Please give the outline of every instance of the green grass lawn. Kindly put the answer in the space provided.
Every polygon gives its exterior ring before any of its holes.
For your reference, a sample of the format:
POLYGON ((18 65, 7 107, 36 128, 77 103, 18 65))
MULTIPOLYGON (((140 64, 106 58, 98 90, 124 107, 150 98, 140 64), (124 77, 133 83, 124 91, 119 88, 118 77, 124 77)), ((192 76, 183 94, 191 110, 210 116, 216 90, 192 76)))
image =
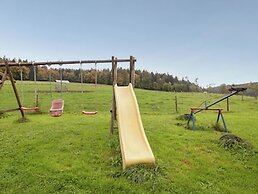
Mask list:
MULTIPOLYGON (((0 120, 0 193, 152 193, 258 193, 257 177, 258 173, 258 158, 257 154, 258 142, 258 102, 253 98, 245 97, 243 102, 240 96, 235 96, 230 99, 230 112, 223 111, 230 132, 241 137, 252 145, 253 149, 249 150, 242 148, 231 150, 227 150, 220 146, 219 139, 224 133, 213 130, 211 126, 215 123, 217 114, 213 112, 203 112, 196 115, 196 130, 194 131, 185 128, 185 122, 176 119, 179 115, 190 112, 190 107, 199 105, 206 100, 211 102, 223 96, 217 94, 175 93, 141 90, 135 89, 146 134, 156 159, 156 167, 135 166, 123 171, 117 129, 113 135, 109 134, 112 87, 99 85, 95 89, 93 85, 69 83, 69 90, 85 90, 85 93, 52 93, 39 93, 39 99, 42 114, 25 114, 29 121, 21 124, 17 121, 20 117, 19 112, 11 112, 4 115, 0 120), (63 116, 56 118, 50 117, 48 113, 51 103, 51 99, 61 98, 65 100, 65 110, 63 116), (98 110, 98 115, 88 116, 80 114, 81 110, 92 111, 98 110), (175 113, 174 95, 177 95, 179 113, 175 113)), ((34 88, 43 91, 49 91, 49 82, 37 82, 37 87, 31 82, 17 82, 17 86, 24 105, 29 107, 34 106, 34 88)), ((7 81, 0 92, 0 109, 17 108, 16 101, 10 83, 7 81)), ((226 110, 226 103, 222 102, 216 106, 226 110)))

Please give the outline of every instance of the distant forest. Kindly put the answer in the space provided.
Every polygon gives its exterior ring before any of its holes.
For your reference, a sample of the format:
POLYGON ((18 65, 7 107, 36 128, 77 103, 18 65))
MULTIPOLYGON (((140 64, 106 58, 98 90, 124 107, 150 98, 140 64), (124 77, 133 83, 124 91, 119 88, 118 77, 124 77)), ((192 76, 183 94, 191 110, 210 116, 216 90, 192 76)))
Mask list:
MULTIPOLYGON (((146 70, 135 70, 135 87, 143 89, 164 91, 181 92, 204 92, 204 91, 212 93, 223 93, 225 94, 229 92, 228 90, 230 86, 225 84, 215 87, 209 87, 205 89, 200 87, 197 82, 198 78, 195 79, 195 83, 189 81, 187 77, 179 79, 177 76, 174 76, 167 73, 150 72, 146 70)), ((67 80, 71 82, 81 82, 80 73, 81 75, 80 69, 65 69, 49 68, 46 66, 36 66, 36 76, 38 81, 49 81, 50 76, 53 82, 55 80, 60 80, 62 74, 62 79, 67 80)), ((12 67, 11 69, 13 76, 16 80, 20 80, 21 76, 20 72, 22 71, 24 80, 34 80, 33 67, 12 67)), ((112 80, 111 69, 97 69, 97 80, 98 84, 112 85, 112 80)), ((244 93, 245 95, 254 96, 257 100, 258 96, 258 82, 251 82, 249 83, 242 84, 238 86, 249 88, 244 93)), ((118 85, 128 85, 129 81, 129 69, 118 68, 118 85)), ((89 69, 87 70, 82 70, 82 77, 84 83, 95 83, 95 69, 89 69)), ((17 62, 27 62, 27 60, 14 59, 8 61, 17 62)), ((1 78, 1 73, 5 70, 0 68, 0 80, 1 78)), ((0 61, 4 62, 1 57, 0 61)))
MULTIPOLYGON (((177 76, 174 76, 167 73, 149 72, 146 70, 135 70, 135 87, 138 88, 152 90, 168 91, 183 92, 201 92, 202 88, 198 86, 196 78, 196 83, 192 83, 186 78, 179 79, 177 76)), ((82 72, 83 83, 95 83, 95 69, 84 70, 83 69, 81 73, 79 69, 53 69, 46 66, 36 66, 36 76, 38 81, 49 81, 50 75, 52 80, 60 80, 61 74, 63 80, 68 80, 71 82, 81 82, 80 76, 82 72)), ((21 76, 20 72, 22 71, 23 75, 23 80, 34 80, 33 67, 12 67, 11 69, 13 76, 16 80, 20 80, 21 76)), ((112 85, 112 80, 111 69, 98 69, 97 72, 97 80, 98 84, 112 85)), ((129 81, 129 69, 118 68, 118 85, 128 85, 129 81)), ((18 60, 12 59, 13 62, 17 61, 22 62, 22 60, 18 60)), ((0 71, 3 72, 3 69, 0 71)), ((27 60, 24 61, 27 62, 27 60)))
MULTIPOLYGON (((235 85, 235 87, 246 87, 247 89, 248 90, 244 91, 244 95, 250 96, 254 96, 257 100, 258 98, 258 83, 256 82, 249 82, 251 83, 247 83, 235 85)), ((220 86, 214 87, 210 87, 206 89, 207 92, 212 93, 218 93, 225 94, 229 93, 228 89, 232 86, 231 85, 221 84, 220 86)))

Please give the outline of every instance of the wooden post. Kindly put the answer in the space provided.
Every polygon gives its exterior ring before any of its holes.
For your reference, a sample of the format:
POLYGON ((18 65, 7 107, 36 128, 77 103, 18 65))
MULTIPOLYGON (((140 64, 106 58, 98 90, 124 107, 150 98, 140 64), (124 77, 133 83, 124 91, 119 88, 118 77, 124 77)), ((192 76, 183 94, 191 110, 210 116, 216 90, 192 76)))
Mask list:
POLYGON ((35 107, 39 107, 39 97, 37 93, 36 98, 36 102, 35 107))
POLYGON ((135 58, 132 56, 130 56, 130 82, 134 88, 135 85, 135 58))
POLYGON ((9 78, 11 82, 13 89, 14 92, 16 97, 17 103, 18 103, 20 112, 21 112, 22 118, 25 118, 25 116, 24 112, 21 107, 22 107, 21 102, 19 98, 18 92, 15 85, 15 82, 12 75, 8 62, 5 61, 7 74, 9 75, 9 78))
POLYGON ((115 96, 114 87, 117 83, 117 77, 118 79, 117 72, 117 60, 116 62, 117 58, 115 58, 114 69, 114 78, 113 87, 114 101, 114 119, 117 120, 117 112, 116 103, 115 96))
POLYGON ((229 98, 227 98, 227 112, 229 112, 229 98))
POLYGON ((21 104, 25 105, 24 104, 24 95, 23 82, 23 71, 21 67, 19 67, 20 69, 20 79, 22 87, 21 90, 21 104))
POLYGON ((112 83, 113 81, 112 91, 113 95, 112 96, 112 105, 111 116, 111 120, 110 133, 113 134, 114 130, 114 120, 116 120, 116 105, 115 94, 114 87, 117 83, 117 61, 116 63, 115 58, 116 57, 112 56, 112 83))
POLYGON ((0 90, 2 88, 6 79, 7 75, 7 69, 5 69, 5 71, 3 75, 2 74, 2 79, 0 81, 1 81, 0 86, 0 90))
POLYGON ((21 109, 19 108, 12 108, 14 109, 1 110, 0 113, 1 114, 9 112, 11 112, 16 111, 21 109))
POLYGON ((175 105, 176 113, 178 113, 178 105, 177 96, 175 96, 175 105))

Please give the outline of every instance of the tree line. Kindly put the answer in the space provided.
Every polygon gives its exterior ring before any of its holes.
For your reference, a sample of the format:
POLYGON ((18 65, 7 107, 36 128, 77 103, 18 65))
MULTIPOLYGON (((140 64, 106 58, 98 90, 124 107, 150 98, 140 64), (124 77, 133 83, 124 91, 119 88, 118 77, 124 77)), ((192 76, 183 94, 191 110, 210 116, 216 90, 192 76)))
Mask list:
MULTIPOLYGON (((203 90, 196 84, 191 82, 187 79, 184 78, 180 79, 176 76, 175 77, 167 73, 148 72, 147 70, 135 70, 135 87, 144 89, 153 90, 167 91, 184 92, 199 92, 203 90)), ((103 69, 99 70, 91 69, 86 70, 72 69, 65 69, 49 68, 46 66, 35 66, 36 75, 37 81, 53 81, 61 79, 79 83, 81 82, 81 74, 83 83, 95 83, 95 76, 97 76, 97 83, 100 84, 112 85, 112 78, 111 69, 103 69)), ((34 79, 34 71, 33 66, 27 67, 21 66, 23 67, 11 67, 11 69, 14 79, 19 80, 23 79, 33 81, 34 79)), ((129 69, 118 68, 117 77, 117 81, 118 85, 128 85, 130 73, 129 69)))
MULTIPOLYGON (((198 92, 202 91, 202 88, 198 86, 197 81, 194 83, 190 82, 186 77, 181 79, 176 76, 171 75, 167 73, 150 72, 146 70, 135 70, 135 87, 144 89, 153 90, 167 91, 184 92, 198 92)), ((97 76, 97 80, 98 84, 112 85, 112 78, 111 69, 99 69, 96 73, 95 69, 82 70, 78 69, 48 68, 48 66, 35 66, 36 75, 37 81, 61 80, 61 76, 63 80, 68 80, 71 82, 81 82, 81 74, 83 83, 95 83, 95 76, 97 76)), ((23 79, 24 80, 34 80, 34 71, 33 66, 27 67, 23 66, 19 67, 11 67, 11 69, 14 79, 19 80, 23 79)), ((128 85, 130 72, 129 69, 118 68, 118 74, 117 72, 118 79, 117 81, 118 85, 128 85)), ((8 59, 9 61, 14 62, 27 62, 27 60, 15 59, 8 59)), ((2 67, 2 73, 4 70, 2 67)), ((0 58, 0 60, 4 60, 0 58)))
MULTIPOLYGON (((242 93, 245 95, 250 96, 254 96, 256 100, 257 98, 258 100, 258 82, 249 82, 251 83, 247 83, 235 85, 235 87, 244 87, 248 89, 242 93)), ((221 84, 221 85, 214 87, 208 87, 206 90, 207 92, 212 93, 216 93, 225 94, 229 93, 229 89, 231 86, 232 85, 221 84)), ((240 94, 242 94, 241 92, 240 94)))
MULTIPOLYGON (((198 79, 196 78, 194 83, 189 81, 187 77, 182 78, 180 79, 176 76, 171 75, 167 73, 150 72, 146 70, 135 70, 135 87, 144 89, 153 90, 167 91, 182 92, 201 92, 206 91, 212 93, 228 93, 229 85, 223 84, 219 86, 215 87, 209 87, 205 89, 201 88, 197 83, 198 79)), ((96 73, 95 69, 82 70, 78 69, 74 69, 48 68, 48 66, 35 66, 36 76, 38 81, 51 81, 60 80, 62 75, 62 80, 68 80, 71 82, 81 82, 81 74, 83 83, 95 83, 95 76, 97 76, 97 82, 100 84, 112 85, 112 78, 111 69, 99 69, 96 73)), ((33 66, 27 67, 21 66, 23 67, 11 67, 14 79, 21 80, 21 71, 22 73, 23 80, 34 80, 34 71, 33 66)), ((254 96, 258 99, 258 83, 254 82, 242 84, 238 86, 249 88, 243 93, 246 95, 254 96)), ((130 72, 129 69, 118 68, 118 85, 128 85, 129 81, 129 76, 130 72)), ((7 59, 8 61, 13 62, 28 62, 28 60, 14 59, 7 59)), ((4 68, 0 68, 0 80, 1 78, 1 72, 4 72, 4 68)), ((0 62, 3 62, 3 58, 0 57, 0 62)))

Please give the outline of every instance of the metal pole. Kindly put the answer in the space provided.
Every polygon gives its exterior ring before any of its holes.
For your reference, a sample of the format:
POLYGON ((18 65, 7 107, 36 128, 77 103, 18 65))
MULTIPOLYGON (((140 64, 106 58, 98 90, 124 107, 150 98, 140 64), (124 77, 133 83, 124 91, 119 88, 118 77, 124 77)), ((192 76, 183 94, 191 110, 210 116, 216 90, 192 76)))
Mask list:
POLYGON ((111 118, 110 133, 113 134, 114 130, 114 121, 116 118, 116 105, 115 94, 114 87, 117 83, 117 63, 115 62, 115 58, 116 57, 112 56, 112 80, 113 84, 112 89, 112 103, 111 118))
POLYGON ((23 74, 22 67, 20 67, 20 71, 21 85, 21 95, 22 93, 21 100, 21 104, 24 104, 24 94, 23 81, 23 74))
MULTIPOLYGON (((97 70, 97 63, 95 63, 95 91, 96 93, 97 83, 97 77, 98 79, 97 70)), ((95 99, 95 110, 98 110, 98 105, 97 107, 98 103, 96 103, 96 101, 95 99)))
POLYGON ((80 61, 80 77, 81 81, 80 79, 81 83, 81 93, 83 93, 83 80, 82 67, 82 63, 80 61))
MULTIPOLYGON (((233 92, 218 100, 210 104, 205 107, 207 109, 212 106, 230 97, 238 93, 240 91, 233 91, 233 92)), ((202 109, 201 110, 197 110, 197 111, 193 113, 196 114, 204 110, 202 109)))
POLYGON ((35 68, 34 64, 33 62, 33 66, 34 80, 34 87, 35 85, 34 92, 34 96, 36 104, 37 104, 37 100, 36 102, 37 98, 37 84, 36 86, 37 82, 36 84, 37 79, 36 72, 36 66, 35 68))
POLYGON ((221 112, 221 117, 224 127, 225 132, 229 132, 228 131, 224 117, 221 112))
POLYGON ((60 90, 61 88, 60 94, 61 92, 61 99, 62 97, 62 92, 63 88, 62 83, 63 76, 62 75, 62 69, 60 64, 60 80, 61 86, 60 90))
POLYGON ((50 86, 50 90, 51 102, 52 100, 52 78, 50 66, 52 65, 48 65, 49 67, 49 78, 50 86))
POLYGON ((97 75, 98 77, 97 72, 97 63, 95 63, 95 89, 97 85, 97 75))

